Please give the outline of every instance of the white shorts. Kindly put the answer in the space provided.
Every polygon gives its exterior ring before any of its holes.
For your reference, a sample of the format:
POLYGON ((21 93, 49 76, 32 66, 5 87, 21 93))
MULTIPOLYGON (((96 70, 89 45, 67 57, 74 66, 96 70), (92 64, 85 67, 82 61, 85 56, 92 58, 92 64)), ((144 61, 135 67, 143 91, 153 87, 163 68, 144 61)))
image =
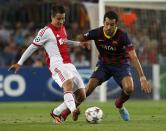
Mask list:
POLYGON ((50 66, 50 70, 52 74, 52 77, 59 86, 62 87, 63 83, 67 80, 69 79, 73 79, 74 85, 73 91, 75 91, 80 88, 85 88, 85 86, 81 77, 74 65, 70 63, 66 64, 62 64, 54 65, 50 66))

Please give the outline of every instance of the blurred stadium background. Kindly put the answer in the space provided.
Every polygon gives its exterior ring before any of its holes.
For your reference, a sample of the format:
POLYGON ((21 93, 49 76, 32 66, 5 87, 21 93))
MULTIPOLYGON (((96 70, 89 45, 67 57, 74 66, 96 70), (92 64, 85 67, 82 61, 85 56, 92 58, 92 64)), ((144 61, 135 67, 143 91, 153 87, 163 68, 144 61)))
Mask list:
MULTIPOLYGON (((71 131, 82 130, 93 131, 91 130, 100 131, 109 130, 116 131, 165 131, 166 127, 165 123, 166 119, 166 106, 165 102, 166 96, 166 15, 166 0, 78 0, 0 0, 0 131, 32 131, 36 130, 45 131, 45 130, 50 131, 54 130, 59 131, 66 130, 71 131), (125 123, 121 120, 117 111, 113 106, 114 105, 112 99, 116 97, 120 92, 120 89, 112 78, 101 86, 101 88, 97 88, 88 99, 88 100, 81 105, 82 112, 90 106, 98 106, 104 111, 104 117, 102 123, 95 125, 90 125, 85 122, 84 113, 80 114, 80 119, 74 124, 70 117, 62 126, 56 126, 51 122, 52 120, 49 116, 49 111, 63 100, 63 93, 61 88, 52 80, 44 59, 44 50, 40 49, 31 56, 17 74, 8 71, 8 67, 12 64, 17 62, 21 55, 31 42, 39 29, 46 25, 50 20, 50 9, 52 4, 59 3, 64 5, 66 9, 66 26, 68 34, 68 39, 75 40, 80 33, 83 33, 92 28, 97 27, 102 24, 103 16, 104 12, 108 10, 115 10, 119 15, 120 19, 119 26, 127 30, 134 45, 146 75, 153 88, 153 92, 151 94, 147 95, 141 92, 139 80, 134 69, 133 74, 135 86, 135 92, 130 101, 125 104, 131 114, 131 120, 129 123, 125 123), (102 103, 98 101, 108 101, 102 103)), ((92 51, 69 45, 71 57, 73 62, 77 67, 85 83, 87 82, 95 66, 98 54, 92 42, 92 51)))
MULTIPOLYGON (((75 40, 80 33, 83 33, 92 28, 102 25, 103 15, 106 10, 115 10, 119 15, 120 19, 119 26, 127 30, 133 43, 136 48, 137 53, 144 69, 145 73, 153 88, 153 93, 150 95, 141 94, 140 87, 135 71, 133 71, 133 75, 135 83, 136 91, 132 98, 140 99, 147 98, 157 100, 166 98, 166 53, 166 2, 152 1, 153 2, 143 1, 127 1, 100 0, 102 1, 94 0, 61 0, 60 2, 56 0, 36 0, 32 1, 24 0, 0 0, 0 101, 43 101, 62 100, 62 90, 51 80, 44 58, 44 51, 42 50, 37 51, 25 64, 18 74, 13 74, 13 72, 8 72, 7 69, 10 65, 17 62, 23 52, 31 42, 38 30, 46 25, 50 20, 50 8, 53 3, 62 3, 66 8, 66 26, 68 34, 68 39, 75 40)), ((93 42, 92 44, 92 51, 84 50, 79 47, 76 47, 69 45, 72 60, 79 70, 86 84, 93 69, 94 69, 97 58, 97 50, 96 52, 93 42)), ((119 93, 119 89, 113 79, 103 84, 101 88, 96 89, 94 93, 88 98, 92 100, 100 99, 100 101, 105 101, 108 99, 113 98, 119 93), (111 82, 115 84, 108 84, 111 82)))
MULTIPOLYGON (((166 1, 157 1, 131 0, 127 1, 121 0, 100 0, 102 1, 94 0, 36 0, 32 1, 26 0, 0 0, 0 101, 57 101, 62 100, 62 91, 58 86, 50 77, 44 58, 44 50, 41 49, 35 53, 33 55, 30 59, 28 59, 18 74, 13 74, 13 72, 8 72, 7 70, 10 65, 17 62, 23 52, 30 44, 38 30, 46 25, 50 20, 50 9, 51 5, 57 2, 63 4, 66 9, 66 26, 68 34, 68 39, 75 40, 80 33, 83 33, 92 28, 97 27, 102 24, 103 16, 104 12, 108 10, 115 10, 119 15, 120 19, 119 26, 127 30, 136 49, 139 58, 144 69, 145 73, 153 88, 153 93, 149 95, 141 94, 140 85, 134 70, 133 75, 136 89, 132 99, 152 99, 157 100, 166 98, 166 37, 166 1)), ((69 45, 71 57, 73 62, 77 67, 86 83, 93 69, 94 69, 97 56, 97 52, 92 42, 92 51, 69 45)), ((105 101, 108 99, 114 98, 119 92, 119 88, 112 79, 102 85, 102 88, 99 88, 87 99, 105 101)))

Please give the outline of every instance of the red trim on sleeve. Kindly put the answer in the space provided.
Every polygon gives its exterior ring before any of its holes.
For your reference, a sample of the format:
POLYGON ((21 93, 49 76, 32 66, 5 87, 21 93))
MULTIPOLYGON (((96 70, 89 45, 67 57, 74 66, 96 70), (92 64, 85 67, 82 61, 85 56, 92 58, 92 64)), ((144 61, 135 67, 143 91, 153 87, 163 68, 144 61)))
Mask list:
POLYGON ((49 28, 47 26, 43 28, 39 35, 40 36, 42 37, 47 29, 49 28))
POLYGON ((33 42, 32 44, 38 47, 41 47, 41 45, 39 45, 33 42))
POLYGON ((128 52, 133 50, 135 48, 132 46, 128 47, 126 49, 127 53, 128 52))

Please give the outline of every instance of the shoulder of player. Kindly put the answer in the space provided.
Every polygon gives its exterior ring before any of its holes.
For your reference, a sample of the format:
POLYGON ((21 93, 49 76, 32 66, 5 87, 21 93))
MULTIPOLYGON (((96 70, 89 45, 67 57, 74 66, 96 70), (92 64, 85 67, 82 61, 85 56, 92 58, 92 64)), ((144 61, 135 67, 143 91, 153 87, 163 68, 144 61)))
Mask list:
POLYGON ((101 31, 102 33, 102 27, 97 27, 99 28, 95 28, 89 31, 90 32, 96 34, 100 33, 101 31))
POLYGON ((45 27, 39 30, 38 35, 41 37, 46 34, 49 33, 50 30, 48 26, 45 26, 45 27))
POLYGON ((128 33, 124 30, 125 29, 120 28, 118 28, 118 32, 124 34, 128 33))
POLYGON ((118 28, 117 32, 120 36, 123 35, 121 36, 127 35, 127 33, 124 29, 118 28))

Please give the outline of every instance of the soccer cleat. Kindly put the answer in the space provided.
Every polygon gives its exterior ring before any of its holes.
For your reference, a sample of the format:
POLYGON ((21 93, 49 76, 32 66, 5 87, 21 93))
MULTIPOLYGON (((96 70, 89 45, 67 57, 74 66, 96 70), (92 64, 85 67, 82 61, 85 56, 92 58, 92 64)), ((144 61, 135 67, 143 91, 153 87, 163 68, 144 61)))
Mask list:
POLYGON ((77 109, 72 112, 72 119, 75 121, 79 120, 78 119, 79 114, 80 116, 80 111, 78 107, 77 109))
POLYGON ((59 124, 63 123, 63 119, 60 114, 59 116, 57 115, 55 115, 52 111, 50 114, 54 120, 55 124, 59 124))
POLYGON ((121 118, 125 121, 129 121, 130 119, 129 113, 127 109, 125 107, 121 107, 123 108, 119 109, 119 114, 120 112, 121 118))

